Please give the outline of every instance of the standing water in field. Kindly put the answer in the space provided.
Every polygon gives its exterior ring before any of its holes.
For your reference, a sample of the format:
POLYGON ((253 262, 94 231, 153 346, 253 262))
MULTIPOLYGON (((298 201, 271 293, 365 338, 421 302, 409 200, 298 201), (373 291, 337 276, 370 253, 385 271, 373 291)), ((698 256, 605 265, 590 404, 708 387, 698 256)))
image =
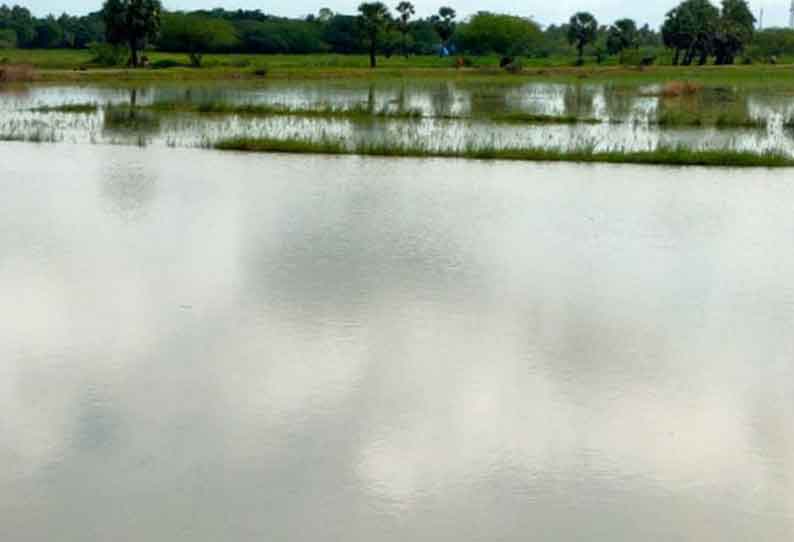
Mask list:
POLYGON ((435 81, 405 82, 275 82, 217 84, 175 83, 130 88, 99 86, 33 86, 0 93, 0 139, 13 140, 204 147, 235 138, 323 141, 421 147, 433 150, 528 148, 607 151, 650 151, 663 148, 768 152, 794 157, 794 109, 785 88, 758 86, 741 88, 711 86, 685 95, 671 95, 663 85, 568 84, 539 82, 491 83, 435 81))
MULTIPOLYGON (((339 540, 352 541, 698 540, 788 542, 794 534, 794 337, 794 257, 788 249, 794 229, 794 185, 786 171, 530 164, 470 161, 252 155, 183 149, 1 143, 0 156, 0 539, 26 542, 339 540)), ((170 127, 165 119, 150 133, 170 127)))

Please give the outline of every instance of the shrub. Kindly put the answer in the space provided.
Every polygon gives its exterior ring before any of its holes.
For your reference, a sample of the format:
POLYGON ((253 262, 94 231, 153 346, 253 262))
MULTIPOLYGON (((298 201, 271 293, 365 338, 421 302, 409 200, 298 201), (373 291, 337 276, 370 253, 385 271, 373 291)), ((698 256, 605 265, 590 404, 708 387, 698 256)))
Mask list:
POLYGON ((155 62, 151 63, 150 67, 153 69, 165 69, 178 67, 182 66, 182 64, 172 59, 163 59, 155 62))
POLYGON ((502 65, 503 69, 509 73, 513 74, 517 74, 521 72, 523 68, 523 62, 518 58, 514 58, 516 59, 511 59, 511 61, 503 66, 502 65))
POLYGON ((126 64, 129 58, 129 52, 127 47, 122 45, 116 45, 104 43, 93 43, 89 45, 89 49, 92 54, 92 62, 98 64, 105 66, 121 66, 126 64))
POLYGON ((656 63, 658 57, 656 49, 646 47, 644 48, 625 50, 621 52, 621 64, 628 66, 648 66, 656 63))
POLYGON ((539 25, 530 19, 509 15, 480 11, 471 17, 467 24, 460 26, 457 39, 462 49, 468 53, 475 54, 497 53, 503 55, 510 55, 527 54, 542 41, 542 33, 539 25))

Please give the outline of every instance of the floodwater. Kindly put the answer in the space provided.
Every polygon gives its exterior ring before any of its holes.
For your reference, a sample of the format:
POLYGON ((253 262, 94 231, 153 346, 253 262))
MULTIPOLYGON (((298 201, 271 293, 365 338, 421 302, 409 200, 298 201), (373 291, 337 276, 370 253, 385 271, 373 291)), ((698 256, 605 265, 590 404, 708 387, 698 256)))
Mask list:
POLYGON ((0 143, 0 540, 31 542, 336 540, 353 541, 745 541, 790 541, 794 535, 794 254, 794 185, 786 171, 261 155, 136 146, 0 143))
POLYGON ((33 85, 0 92, 0 139, 189 147, 207 147, 225 138, 246 137, 321 139, 409 144, 432 149, 457 149, 479 147, 581 149, 631 151, 684 146, 696 149, 725 149, 780 153, 794 156, 794 107, 789 86, 708 86, 693 96, 666 98, 659 95, 660 85, 621 85, 598 83, 561 84, 544 82, 508 82, 499 84, 458 81, 339 82, 269 81, 212 84, 184 82, 152 85, 122 86, 33 85), (374 113, 421 113, 422 118, 394 120, 377 117, 361 120, 273 116, 260 118, 232 115, 166 114, 122 107, 176 102, 274 105, 291 108, 368 108, 374 113), (654 120, 670 112, 698 113, 713 117, 725 112, 752 121, 761 121, 763 126, 749 128, 681 127, 658 127, 654 120), (599 122, 570 125, 493 123, 488 117, 493 113, 513 112, 594 119, 599 122), (67 104, 98 104, 100 109, 92 113, 38 112, 34 109, 67 104))

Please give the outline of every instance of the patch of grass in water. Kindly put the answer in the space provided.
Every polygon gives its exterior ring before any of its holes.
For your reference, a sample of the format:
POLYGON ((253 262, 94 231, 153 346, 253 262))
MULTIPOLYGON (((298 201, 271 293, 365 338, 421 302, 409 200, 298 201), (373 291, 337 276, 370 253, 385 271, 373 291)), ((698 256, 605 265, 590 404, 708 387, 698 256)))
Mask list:
POLYGON ((698 150, 679 147, 662 147, 649 151, 596 151, 591 148, 576 150, 567 150, 551 148, 501 148, 494 146, 473 146, 457 149, 436 149, 414 144, 380 142, 346 145, 339 141, 327 140, 313 141, 296 138, 281 139, 265 138, 236 138, 220 141, 213 146, 217 149, 252 152, 337 154, 352 155, 400 157, 437 157, 531 161, 575 162, 691 166, 772 167, 794 167, 794 160, 780 152, 770 151, 760 153, 732 150, 698 150))
POLYGON ((40 143, 55 143, 59 141, 54 132, 50 131, 45 131, 41 129, 28 133, 14 132, 0 133, 0 141, 7 142, 17 142, 40 143))
POLYGON ((214 148, 220 150, 233 150, 251 152, 263 152, 305 154, 350 154, 349 150, 342 143, 328 140, 316 141, 310 141, 297 138, 282 139, 268 138, 232 138, 213 144, 214 148))
POLYGON ((498 113, 484 117, 488 120, 496 122, 516 123, 539 124, 598 124, 602 122, 598 119, 568 115, 549 115, 520 112, 508 112, 506 113, 498 113))
POLYGON ((72 113, 85 114, 96 113, 100 107, 94 103, 76 103, 74 104, 65 104, 54 106, 45 106, 34 108, 31 111, 39 113, 72 113))
POLYGON ((225 115, 258 116, 297 116, 327 118, 368 118, 372 117, 385 118, 415 119, 422 118, 422 112, 414 109, 408 110, 391 111, 386 109, 374 110, 369 105, 345 106, 340 107, 324 105, 311 108, 288 107, 283 105, 263 104, 232 104, 221 102, 192 103, 188 102, 159 102, 144 107, 153 111, 162 112, 174 112, 225 115))
POLYGON ((699 113, 695 113, 683 110, 668 110, 659 114, 653 124, 663 127, 702 127, 711 126, 722 129, 739 128, 753 128, 764 129, 767 125, 766 119, 753 118, 744 113, 729 111, 724 111, 715 116, 710 116, 699 113))
MULTIPOLYGON (((315 118, 365 119, 372 118, 413 120, 425 118, 443 120, 470 120, 475 119, 495 122, 537 124, 595 124, 604 122, 598 119, 578 117, 569 115, 549 115, 520 112, 513 112, 486 114, 475 117, 448 114, 442 115, 424 115, 420 109, 397 110, 375 109, 365 104, 345 106, 320 105, 312 107, 291 107, 275 104, 233 104, 222 102, 211 102, 197 103, 176 101, 174 102, 159 102, 135 107, 136 110, 158 113, 188 113, 212 115, 264 116, 297 116, 315 118)), ((95 103, 76 103, 53 106, 43 106, 30 110, 41 113, 96 113, 101 107, 95 103)), ((107 105, 104 109, 117 109, 127 107, 120 105, 107 105)))

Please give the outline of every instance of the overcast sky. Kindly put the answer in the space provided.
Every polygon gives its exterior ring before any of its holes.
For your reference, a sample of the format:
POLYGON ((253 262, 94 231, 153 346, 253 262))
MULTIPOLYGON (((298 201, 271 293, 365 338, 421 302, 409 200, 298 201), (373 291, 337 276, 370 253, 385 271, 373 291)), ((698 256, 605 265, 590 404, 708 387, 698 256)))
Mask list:
MULTIPOLYGON (((458 11, 459 16, 467 16, 479 10, 486 10, 533 17, 543 25, 565 21, 574 12, 580 10, 592 11, 602 24, 610 23, 620 17, 632 17, 641 24, 647 22, 654 26, 660 25, 666 12, 676 4, 676 0, 651 0, 640 2, 621 0, 555 0, 520 2, 513 0, 414 0, 419 15, 428 15, 446 3, 458 11)), ((336 12, 353 13, 360 0, 273 0, 266 4, 256 0, 163 0, 164 6, 170 10, 222 7, 233 9, 260 9, 267 13, 285 16, 301 16, 315 12, 321 7, 329 7, 336 12)), ((103 0, 16 0, 38 15, 64 12, 83 14, 98 9, 103 0)), ((750 2, 756 17, 761 6, 765 9, 764 26, 785 26, 788 21, 788 0, 761 0, 750 2)), ((389 5, 396 4, 399 0, 385 1, 389 5)), ((0 0, 1 2, 14 4, 14 0, 0 0)))

